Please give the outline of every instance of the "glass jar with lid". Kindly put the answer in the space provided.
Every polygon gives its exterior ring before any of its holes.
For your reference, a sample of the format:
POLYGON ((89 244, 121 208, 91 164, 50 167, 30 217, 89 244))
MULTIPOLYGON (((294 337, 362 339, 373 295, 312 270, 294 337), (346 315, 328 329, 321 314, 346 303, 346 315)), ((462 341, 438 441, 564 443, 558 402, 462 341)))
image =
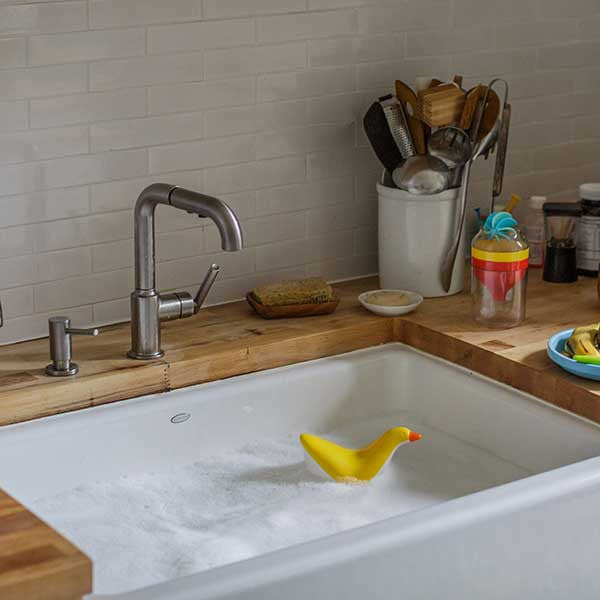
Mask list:
POLYGON ((577 268, 579 274, 587 276, 598 276, 600 260, 600 183, 586 183, 579 186, 579 192, 581 211, 581 217, 578 222, 577 231, 578 238, 577 249, 577 268))
POLYGON ((471 292, 473 316, 476 321, 492 328, 510 328, 518 325, 525 319, 527 278, 529 248, 526 240, 522 235, 512 214, 505 212, 494 212, 488 216, 483 226, 473 240, 471 252, 471 292))

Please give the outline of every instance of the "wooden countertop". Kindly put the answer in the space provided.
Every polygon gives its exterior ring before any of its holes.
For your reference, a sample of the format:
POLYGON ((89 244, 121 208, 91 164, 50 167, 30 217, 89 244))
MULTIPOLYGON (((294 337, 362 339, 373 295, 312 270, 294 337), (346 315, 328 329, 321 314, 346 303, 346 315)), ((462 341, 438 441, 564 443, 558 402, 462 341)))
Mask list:
MULTIPOLYGON (((341 305, 333 315, 312 318, 266 321, 255 315, 244 301, 203 310, 195 318, 163 324, 164 357, 158 361, 138 362, 124 356, 129 346, 129 325, 125 324, 104 328, 98 338, 74 338, 74 359, 82 369, 74 378, 54 379, 43 375, 48 359, 47 339, 0 347, 0 426, 49 415, 159 392, 394 341, 403 342, 530 393, 549 402, 600 423, 600 383, 577 378, 556 367, 545 355, 548 336, 559 330, 600 320, 600 309, 595 280, 584 278, 574 284, 551 284, 541 281, 540 271, 530 271, 526 322, 520 327, 496 332, 475 324, 470 315, 470 299, 467 293, 445 298, 426 300, 415 313, 396 319, 378 317, 361 308, 356 298, 360 292, 377 287, 376 279, 365 279, 340 284, 341 305)), ((77 598, 91 589, 91 564, 88 558, 0 490, 0 597, 4 600, 77 598)))

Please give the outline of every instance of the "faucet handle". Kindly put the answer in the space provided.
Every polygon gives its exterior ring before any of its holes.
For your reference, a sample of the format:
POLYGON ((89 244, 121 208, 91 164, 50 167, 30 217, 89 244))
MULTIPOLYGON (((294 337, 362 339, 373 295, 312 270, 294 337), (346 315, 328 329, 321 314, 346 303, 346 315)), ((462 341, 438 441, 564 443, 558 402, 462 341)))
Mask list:
POLYGON ((165 294, 160 294, 159 299, 159 320, 166 321, 191 317, 198 312, 207 296, 220 270, 218 265, 212 264, 209 268, 194 298, 187 292, 176 292, 165 294))
POLYGON ((220 266, 213 263, 209 268, 194 298, 194 314, 201 308, 217 277, 220 271, 220 266))

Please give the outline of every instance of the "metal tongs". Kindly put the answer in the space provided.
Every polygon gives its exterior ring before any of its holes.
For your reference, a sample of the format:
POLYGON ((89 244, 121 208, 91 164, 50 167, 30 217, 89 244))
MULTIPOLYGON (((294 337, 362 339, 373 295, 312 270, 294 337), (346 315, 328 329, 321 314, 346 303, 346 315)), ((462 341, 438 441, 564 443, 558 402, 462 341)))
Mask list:
POLYGON ((511 106, 508 102, 509 87, 507 81, 500 78, 495 78, 490 84, 491 89, 495 83, 499 82, 504 85, 504 93, 502 103, 501 123, 498 135, 495 167, 494 171, 490 215, 494 210, 495 200, 502 192, 504 172, 506 159, 509 131, 511 116, 511 106))
MULTIPOLYGON (((444 256, 442 263, 440 275, 443 288, 446 292, 450 290, 452 275, 464 226, 468 189, 471 167, 474 161, 482 155, 488 156, 495 146, 502 128, 505 111, 510 117, 510 107, 507 103, 508 91, 508 85, 503 79, 494 79, 488 84, 485 94, 478 102, 468 134, 473 145, 473 151, 471 156, 464 166, 461 179, 461 186, 455 214, 455 229, 448 250, 444 256), (497 81, 505 82, 504 108, 508 107, 508 111, 503 110, 492 128, 481 140, 477 142, 490 92, 497 81)), ((508 128, 506 127, 505 141, 503 147, 504 157, 502 161, 502 170, 499 176, 499 187, 501 191, 501 182, 503 173, 508 134, 508 128)))

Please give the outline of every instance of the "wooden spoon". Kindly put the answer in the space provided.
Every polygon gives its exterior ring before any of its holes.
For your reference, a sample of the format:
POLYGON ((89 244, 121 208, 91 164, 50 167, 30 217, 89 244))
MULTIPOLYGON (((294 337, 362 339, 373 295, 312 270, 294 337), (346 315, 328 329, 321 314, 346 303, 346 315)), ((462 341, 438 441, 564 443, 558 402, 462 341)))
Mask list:
POLYGON ((479 85, 468 91, 466 98, 466 100, 458 127, 466 131, 470 128, 477 105, 478 101, 483 95, 485 92, 485 86, 479 85))

